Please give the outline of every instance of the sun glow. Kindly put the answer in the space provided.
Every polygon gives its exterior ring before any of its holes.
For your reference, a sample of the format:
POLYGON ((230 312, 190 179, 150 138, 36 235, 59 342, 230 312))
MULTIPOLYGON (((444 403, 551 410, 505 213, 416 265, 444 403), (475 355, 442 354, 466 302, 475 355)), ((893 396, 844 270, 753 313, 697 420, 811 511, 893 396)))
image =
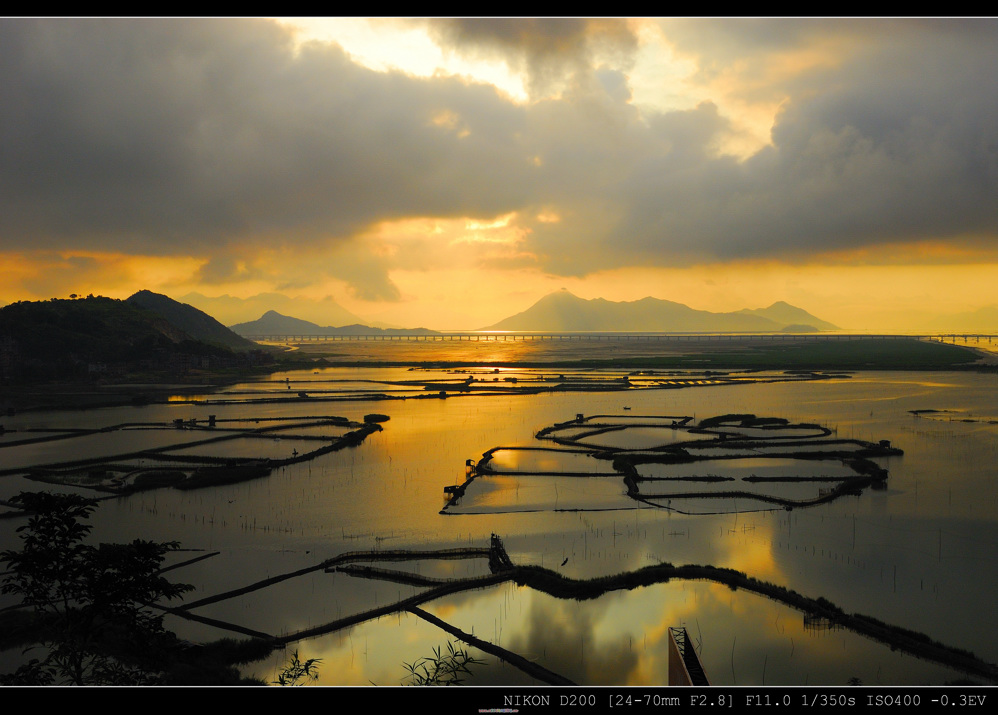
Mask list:
POLYGON ((453 52, 445 52, 431 39, 424 28, 387 18, 331 17, 276 18, 281 23, 296 30, 299 45, 310 41, 335 42, 350 54, 354 61, 366 67, 380 72, 401 71, 418 77, 454 76, 495 86, 513 101, 524 102, 528 99, 523 76, 511 71, 507 65, 498 59, 480 58, 469 58, 453 52))
POLYGON ((52 297, 65 297, 73 293, 81 295, 97 294, 121 299, 143 288, 155 291, 178 291, 192 285, 192 278, 206 261, 197 257, 181 256, 147 256, 100 252, 86 252, 26 251, 13 253, 0 253, 0 301, 11 301, 24 299, 26 295, 34 299, 46 299, 52 297))

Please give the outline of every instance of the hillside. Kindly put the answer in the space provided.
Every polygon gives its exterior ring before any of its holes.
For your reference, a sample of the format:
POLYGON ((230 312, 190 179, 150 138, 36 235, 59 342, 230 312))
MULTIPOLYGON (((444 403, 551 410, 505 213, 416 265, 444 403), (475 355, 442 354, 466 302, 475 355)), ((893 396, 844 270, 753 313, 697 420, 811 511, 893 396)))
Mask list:
POLYGON ((187 304, 178 302, 164 295, 142 290, 129 297, 127 302, 158 314, 192 338, 206 343, 222 346, 235 350, 244 350, 259 349, 256 344, 238 335, 211 316, 187 304))
POLYGON ((782 302, 776 303, 768 308, 724 313, 697 310, 683 304, 649 297, 632 302, 615 302, 602 299, 585 300, 563 290, 543 297, 529 309, 483 329, 563 332, 568 331, 695 332, 776 332, 791 326, 805 330, 809 328, 822 330, 835 329, 833 325, 819 319, 803 310, 782 302))
POLYGON ((161 315, 127 301, 91 296, 83 299, 18 302, 0 309, 0 378, 6 383, 109 378, 122 379, 139 375, 150 378, 185 375, 195 370, 227 368, 252 363, 265 359, 258 352, 237 354, 227 348, 197 340, 161 315))

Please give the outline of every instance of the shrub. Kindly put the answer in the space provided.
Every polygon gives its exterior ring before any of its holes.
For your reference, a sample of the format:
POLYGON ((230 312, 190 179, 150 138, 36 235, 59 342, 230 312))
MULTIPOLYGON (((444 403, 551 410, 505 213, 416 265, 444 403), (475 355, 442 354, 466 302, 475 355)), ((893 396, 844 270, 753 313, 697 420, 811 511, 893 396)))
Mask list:
POLYGON ((456 649, 451 642, 447 642, 447 653, 443 655, 441 647, 433 648, 433 656, 421 658, 412 663, 403 663, 404 667, 410 672, 402 684, 428 686, 444 686, 459 685, 465 681, 463 676, 471 675, 470 667, 474 665, 481 665, 485 662, 472 657, 468 651, 460 648, 456 649))
POLYGON ((178 544, 136 540, 129 544, 101 544, 97 547, 83 542, 93 527, 84 523, 96 508, 96 502, 79 496, 23 492, 12 500, 31 514, 27 525, 18 528, 23 549, 0 552, 0 561, 7 569, 0 593, 21 595, 22 605, 31 609, 34 616, 32 641, 41 645, 45 655, 40 659, 33 659, 10 675, 0 676, 2 684, 132 685, 154 683, 177 645, 177 638, 163 627, 162 616, 148 607, 159 600, 177 598, 193 587, 167 581, 158 574, 165 554, 178 548, 178 544))

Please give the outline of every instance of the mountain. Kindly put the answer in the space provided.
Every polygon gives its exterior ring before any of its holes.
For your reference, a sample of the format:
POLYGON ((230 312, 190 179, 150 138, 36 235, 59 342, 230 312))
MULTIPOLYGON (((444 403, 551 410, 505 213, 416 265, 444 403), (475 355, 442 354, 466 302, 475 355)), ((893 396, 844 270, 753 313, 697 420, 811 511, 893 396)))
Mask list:
POLYGON ((484 329, 489 330, 522 330, 559 332, 572 331, 741 332, 777 332, 791 325, 796 329, 805 329, 809 326, 824 329, 835 329, 831 324, 816 318, 805 311, 781 302, 762 310, 715 313, 691 308, 683 304, 649 297, 632 302, 616 302, 599 299, 585 300, 563 290, 544 296, 530 308, 484 329))
POLYGON ((744 309, 736 312, 743 314, 760 316, 781 324, 785 327, 810 327, 819 331, 838 330, 837 326, 816 317, 804 310, 791 305, 783 301, 778 301, 767 308, 757 309, 744 309))
POLYGON ((257 320, 240 323, 230 326, 231 330, 240 335, 294 334, 303 335, 313 335, 322 334, 326 331, 316 324, 305 320, 283 315, 273 310, 268 310, 257 320))
POLYGON ((4 382, 16 381, 26 383, 50 380, 89 380, 105 376, 121 379, 140 374, 146 379, 188 374, 199 369, 216 369, 254 363, 259 359, 255 353, 235 353, 228 348, 203 342, 194 338, 160 314, 131 302, 90 295, 83 299, 17 302, 0 309, 0 371, 4 382))
POLYGON ((178 302, 164 295, 142 290, 129 297, 126 302, 153 312, 161 316, 192 338, 205 343, 223 346, 235 350, 259 349, 258 345, 238 335, 209 315, 187 304, 178 302))
POLYGON ((309 321, 283 315, 270 309, 257 320, 232 325, 231 330, 240 335, 387 335, 423 335, 436 334, 436 331, 423 328, 405 329, 392 328, 384 329, 358 324, 353 324, 340 327, 323 327, 309 321))
POLYGON ((975 310, 934 316, 930 319, 925 320, 928 330, 944 333, 964 332, 971 333, 994 333, 998 328, 998 305, 990 305, 975 310))
POLYGON ((317 300, 298 298, 292 298, 279 293, 262 293, 246 298, 239 298, 228 295, 209 297, 197 292, 192 292, 180 297, 180 300, 198 308, 215 317, 226 326, 246 321, 253 316, 259 316, 270 309, 286 315, 291 314, 297 315, 320 324, 344 325, 369 322, 345 309, 330 296, 317 300))

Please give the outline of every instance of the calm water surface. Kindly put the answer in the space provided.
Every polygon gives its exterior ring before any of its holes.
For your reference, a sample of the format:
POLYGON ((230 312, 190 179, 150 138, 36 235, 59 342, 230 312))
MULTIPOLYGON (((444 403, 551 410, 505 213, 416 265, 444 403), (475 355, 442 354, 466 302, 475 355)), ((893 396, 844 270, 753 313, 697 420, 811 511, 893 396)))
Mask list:
MULTIPOLYGON (((998 593, 998 376, 972 373, 857 373, 850 378, 813 382, 694 386, 671 390, 471 395, 442 400, 243 402, 299 390, 389 394, 384 382, 464 379, 446 371, 331 368, 276 375, 266 382, 232 387, 203 404, 178 403, 80 412, 31 413, 5 419, 6 442, 32 428, 62 429, 217 416, 219 420, 337 415, 360 421, 370 411, 392 418, 360 446, 278 469, 268 478, 189 492, 161 489, 103 502, 94 520, 97 541, 179 540, 188 551, 174 555, 177 562, 211 550, 221 554, 170 573, 174 579, 195 585, 190 601, 314 564, 348 551, 488 545, 490 533, 501 535, 514 562, 547 566, 570 578, 611 575, 662 562, 724 566, 916 631, 998 662, 992 605, 998 593), (888 487, 814 508, 689 515, 628 501, 622 481, 604 477, 555 481, 506 474, 490 483, 476 513, 443 514, 443 487, 464 481, 465 462, 494 447, 538 446, 534 433, 579 413, 628 416, 751 413, 830 427, 838 438, 892 441, 905 455, 880 460, 890 471, 888 487), (915 417, 909 410, 941 410, 915 417)), ((453 625, 518 653, 582 684, 665 684, 669 626, 684 625, 697 645, 712 684, 844 684, 853 677, 867 684, 941 684, 964 677, 959 672, 897 652, 853 633, 805 625, 802 614, 765 598, 708 582, 676 581, 581 601, 564 600, 510 584, 438 599, 424 608, 453 625)), ((293 632, 417 593, 421 588, 319 571, 197 610, 198 614, 273 634, 293 632)), ((396 685, 410 663, 454 638, 413 615, 402 613, 296 644, 303 658, 322 657, 321 683, 396 685)), ((172 443, 195 454, 212 450, 182 447, 184 432, 132 430, 0 450, 3 467, 62 461, 172 443)), ((488 567, 479 561, 427 561, 386 566, 444 578, 486 573, 488 567)), ((487 655, 475 670, 474 684, 531 683, 533 679, 487 655)), ((225 443, 225 454, 274 457, 293 442, 236 440, 225 443)), ((187 639, 205 641, 233 634, 172 616, 166 624, 187 639)), ((502 469, 549 463, 543 453, 497 454, 502 469)), ((18 476, 0 477, 0 498, 37 485, 18 476)), ((270 680, 284 657, 278 654, 245 670, 270 680)), ((0 549, 15 546, 17 519, 0 521, 0 549)), ((641 427, 616 436, 641 447, 653 436, 641 427)), ((546 371, 502 371, 528 380, 546 371)), ((394 385, 392 395, 424 389, 410 385, 394 385)), ((13 655, 3 652, 0 667, 7 670, 13 655)))

